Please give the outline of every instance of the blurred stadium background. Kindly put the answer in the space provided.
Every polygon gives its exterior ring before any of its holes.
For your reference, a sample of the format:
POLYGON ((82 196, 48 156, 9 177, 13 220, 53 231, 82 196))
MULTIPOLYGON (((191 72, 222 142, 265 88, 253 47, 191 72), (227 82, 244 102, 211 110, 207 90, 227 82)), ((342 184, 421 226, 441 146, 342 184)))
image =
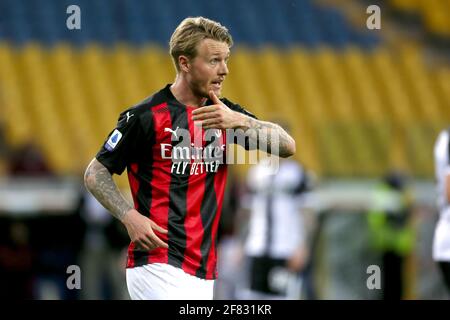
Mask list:
MULTIPOLYGON (((86 196, 81 183, 83 171, 115 124, 119 113, 173 80, 175 72, 166 47, 171 34, 183 17, 200 15, 217 20, 229 28, 235 40, 224 95, 241 104, 263 119, 282 118, 289 123, 297 143, 296 159, 317 176, 316 199, 311 205, 320 224, 314 235, 314 285, 317 299, 377 299, 377 293, 366 288, 366 267, 379 261, 370 245, 365 214, 370 208, 370 195, 379 179, 392 169, 402 172, 410 178, 414 212, 412 226, 415 236, 414 249, 409 255, 405 269, 406 289, 404 298, 435 299, 446 298, 436 267, 431 260, 431 238, 436 217, 432 149, 437 133, 450 124, 450 1, 446 0, 317 0, 147 0, 0 0, 0 150, 0 297, 53 298, 126 298, 123 265, 127 239, 123 229, 97 211, 86 196), (99 284, 82 282, 82 290, 66 290, 67 265, 81 265, 82 274, 94 273, 105 260, 111 275, 104 280, 106 271, 93 276, 99 284), (366 7, 374 3, 381 7, 381 30, 368 30, 366 7), (77 4, 81 10, 81 31, 66 28, 67 6, 77 4), (108 258, 96 253, 96 246, 103 248, 108 258)), ((248 166, 233 166, 232 183, 242 184, 248 166)), ((126 174, 116 180, 127 193, 126 174)), ((224 221, 236 215, 232 205, 224 215, 224 221)))

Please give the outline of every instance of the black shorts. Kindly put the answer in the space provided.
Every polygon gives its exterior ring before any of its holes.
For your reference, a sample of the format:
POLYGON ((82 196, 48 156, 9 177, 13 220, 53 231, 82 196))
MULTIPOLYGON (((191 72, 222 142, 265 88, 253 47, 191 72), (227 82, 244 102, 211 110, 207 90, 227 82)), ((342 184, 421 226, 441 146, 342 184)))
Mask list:
POLYGON ((270 294, 278 295, 285 294, 285 288, 276 284, 276 280, 274 280, 275 275, 284 272, 288 272, 286 268, 287 259, 278 259, 267 257, 250 257, 250 289, 254 291, 270 294))
POLYGON ((443 277, 443 279, 449 293, 450 293, 450 262, 444 261, 439 261, 438 264, 441 271, 441 273, 443 277))

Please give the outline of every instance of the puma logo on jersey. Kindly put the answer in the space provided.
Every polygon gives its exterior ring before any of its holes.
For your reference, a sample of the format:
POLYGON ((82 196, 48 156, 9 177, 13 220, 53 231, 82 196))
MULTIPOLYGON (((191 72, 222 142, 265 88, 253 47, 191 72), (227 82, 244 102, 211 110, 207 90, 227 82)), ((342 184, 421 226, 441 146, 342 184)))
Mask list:
POLYGON ((164 128, 164 132, 171 132, 175 137, 175 138, 179 139, 178 138, 176 131, 180 128, 177 126, 178 127, 174 130, 173 130, 170 128, 164 128))
POLYGON ((128 112, 126 113, 127 119, 127 123, 131 117, 135 115, 134 114, 130 114, 130 112, 128 112))

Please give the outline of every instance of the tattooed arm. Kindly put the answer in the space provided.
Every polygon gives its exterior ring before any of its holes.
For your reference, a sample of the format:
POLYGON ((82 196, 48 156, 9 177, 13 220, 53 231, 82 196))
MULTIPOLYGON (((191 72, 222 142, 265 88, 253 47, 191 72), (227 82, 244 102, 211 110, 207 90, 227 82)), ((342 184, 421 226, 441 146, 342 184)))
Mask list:
POLYGON ((263 146, 267 146, 267 152, 284 158, 294 155, 296 150, 295 141, 281 126, 274 123, 258 120, 242 114, 241 120, 241 124, 237 127, 244 130, 249 138, 249 144, 260 147, 263 146), (278 148, 272 144, 274 143, 278 143, 278 148), (278 137, 273 142, 274 137, 278 137))
POLYGON ((205 130, 214 128, 217 129, 242 129, 249 140, 250 150, 252 146, 262 148, 269 153, 274 154, 284 158, 291 156, 296 152, 295 140, 282 128, 278 125, 270 122, 258 120, 238 112, 234 111, 229 108, 221 101, 217 97, 212 90, 210 92, 210 97, 214 104, 196 109, 192 113, 193 119, 196 123, 200 123, 205 130), (273 143, 278 143, 278 149, 273 143))
POLYGON ((157 247, 162 247, 167 248, 167 244, 154 234, 153 229, 163 234, 168 232, 153 222, 153 221, 142 215, 129 204, 119 190, 107 168, 96 159, 94 158, 89 165, 86 170, 84 177, 85 186, 90 192, 111 214, 122 222, 126 227, 131 240, 140 247, 146 250, 150 250, 157 247))
POLYGON ((84 179, 86 187, 91 193, 113 216, 122 221, 125 216, 132 208, 132 207, 120 192, 111 175, 107 168, 96 159, 93 159, 89 165, 85 173, 84 179))

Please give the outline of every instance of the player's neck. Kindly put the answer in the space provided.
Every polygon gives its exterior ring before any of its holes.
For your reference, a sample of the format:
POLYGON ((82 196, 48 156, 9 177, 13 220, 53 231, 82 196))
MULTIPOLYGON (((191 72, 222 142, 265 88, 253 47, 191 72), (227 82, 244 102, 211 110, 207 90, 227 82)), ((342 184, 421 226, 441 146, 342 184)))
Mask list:
POLYGON ((177 76, 174 83, 170 87, 170 89, 175 98, 181 103, 185 105, 192 106, 203 106, 207 99, 206 98, 195 95, 191 88, 189 86, 187 81, 178 75, 177 76))

